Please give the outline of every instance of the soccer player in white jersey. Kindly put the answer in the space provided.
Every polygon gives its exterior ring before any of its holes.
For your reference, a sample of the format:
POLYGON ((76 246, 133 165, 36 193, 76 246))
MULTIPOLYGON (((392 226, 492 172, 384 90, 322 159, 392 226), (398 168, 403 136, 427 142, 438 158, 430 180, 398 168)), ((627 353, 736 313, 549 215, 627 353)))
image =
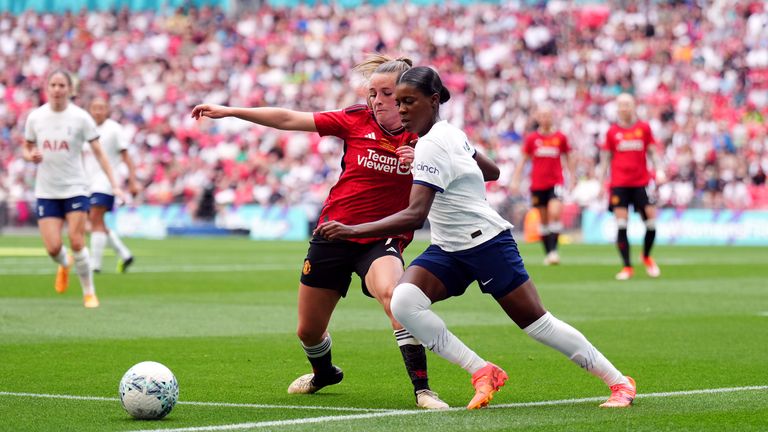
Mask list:
POLYGON ((113 188, 115 195, 122 196, 122 192, 116 183, 109 163, 102 151, 95 122, 87 112, 69 101, 73 87, 71 78, 65 70, 55 70, 47 79, 46 93, 48 102, 34 110, 27 117, 25 127, 25 143, 22 150, 24 159, 38 165, 35 189, 38 225, 47 252, 59 266, 54 289, 63 294, 68 287, 68 277, 71 260, 62 241, 61 231, 66 221, 76 271, 81 283, 85 307, 94 308, 100 306, 94 286, 88 250, 85 245, 85 227, 89 205, 88 196, 88 183, 82 161, 82 148, 88 142, 113 188))
POLYGON ((631 405, 636 393, 635 382, 614 367, 579 331, 556 318, 544 308, 534 285, 529 277, 510 231, 512 225, 497 214, 486 201, 484 181, 498 179, 499 169, 491 160, 475 151, 463 131, 439 118, 439 106, 451 97, 435 70, 427 67, 415 67, 400 75, 395 95, 404 128, 420 136, 415 150, 413 182, 408 208, 378 221, 349 226, 335 221, 325 222, 315 232, 331 240, 378 235, 392 235, 420 227, 428 216, 431 228, 432 244, 411 263, 395 289, 390 306, 395 318, 430 350, 463 368, 471 374, 476 393, 467 406, 469 410, 484 407, 508 378, 504 370, 480 357, 448 330, 445 324, 430 308, 432 303, 454 296, 460 296, 473 281, 478 281, 482 292, 492 295, 511 319, 532 338, 559 351, 587 371, 603 380, 611 388, 611 396, 601 407, 625 407, 631 405))
MULTIPOLYGON (((90 206, 89 217, 91 225, 91 264, 94 272, 100 272, 105 245, 108 243, 115 251, 118 257, 117 269, 119 273, 125 273, 134 260, 131 252, 122 241, 115 230, 111 230, 106 227, 104 219, 105 213, 110 211, 114 208, 115 200, 111 184, 104 171, 99 168, 96 159, 87 145, 85 156, 86 170, 90 177, 90 206)), ((138 193, 140 188, 135 176, 135 168, 128 153, 128 146, 122 126, 115 121, 109 118, 109 109, 107 101, 102 97, 97 97, 92 100, 89 106, 89 111, 96 123, 103 151, 109 162, 117 174, 116 169, 122 161, 128 169, 128 191, 134 195, 138 193)))

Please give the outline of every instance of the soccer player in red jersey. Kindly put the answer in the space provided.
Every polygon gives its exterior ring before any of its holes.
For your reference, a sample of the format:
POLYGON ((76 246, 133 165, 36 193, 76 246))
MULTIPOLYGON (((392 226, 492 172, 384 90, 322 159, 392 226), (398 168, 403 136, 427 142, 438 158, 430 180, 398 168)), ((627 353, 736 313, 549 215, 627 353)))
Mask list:
POLYGON ((565 165, 571 173, 569 155, 570 149, 566 136, 554 128, 552 107, 542 106, 536 111, 535 118, 538 128, 526 137, 523 145, 522 159, 514 171, 510 186, 510 192, 518 195, 522 172, 528 160, 532 162, 530 191, 532 204, 539 211, 541 218, 540 228, 541 240, 545 250, 544 265, 559 264, 560 260, 557 248, 560 233, 563 227, 561 220, 562 202, 564 187, 563 166, 560 159, 565 160, 565 165))
POLYGON ((635 111, 636 106, 634 97, 626 93, 618 96, 616 100, 618 122, 611 125, 607 132, 599 173, 602 185, 610 162, 610 194, 609 209, 614 213, 618 230, 616 243, 623 261, 623 268, 616 276, 616 280, 628 280, 634 275, 630 260, 630 247, 627 234, 628 220, 628 208, 630 203, 641 216, 646 227, 642 257, 648 275, 653 278, 660 276, 660 269, 650 255, 656 233, 655 227, 656 211, 653 193, 649 194, 647 189, 651 178, 648 165, 648 155, 656 171, 656 182, 663 182, 665 177, 660 167, 657 146, 648 123, 638 120, 635 111))
MULTIPOLYGON (((315 132, 323 136, 335 136, 344 140, 343 170, 337 183, 332 187, 321 211, 318 223, 331 220, 352 224, 374 221, 407 208, 412 181, 410 162, 413 158, 412 142, 418 137, 405 131, 400 120, 394 98, 395 81, 399 74, 412 66, 411 60, 403 58, 393 59, 379 55, 373 55, 355 68, 369 80, 368 104, 355 105, 342 110, 312 113, 271 107, 237 108, 206 104, 196 106, 191 113, 194 118, 209 117, 214 119, 231 116, 276 129, 315 132)), ((361 238, 347 241, 329 241, 319 236, 312 237, 304 263, 299 286, 297 333, 314 372, 299 377, 288 388, 289 393, 314 393, 326 386, 339 383, 343 377, 342 370, 332 364, 331 339, 327 329, 333 311, 337 303, 348 291, 352 273, 357 273, 361 279, 363 292, 377 299, 389 317, 409 375, 412 381, 418 407, 440 410, 449 406, 429 389, 425 348, 392 315, 389 304, 394 287, 404 272, 402 252, 414 237, 411 232, 401 236, 361 238)))

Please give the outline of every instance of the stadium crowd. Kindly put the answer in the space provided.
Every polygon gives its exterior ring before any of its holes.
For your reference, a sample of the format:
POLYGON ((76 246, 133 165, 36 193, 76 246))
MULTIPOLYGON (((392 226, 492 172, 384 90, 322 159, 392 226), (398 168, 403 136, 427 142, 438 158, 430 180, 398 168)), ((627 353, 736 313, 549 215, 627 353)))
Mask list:
POLYGON ((539 7, 523 7, 519 3, 418 6, 400 2, 343 10, 329 4, 278 10, 267 5, 232 17, 212 8, 178 10, 170 13, 140 12, 0 15, 0 199, 18 224, 32 220, 34 166, 20 158, 25 116, 40 104, 46 75, 56 66, 73 71, 78 81, 77 102, 82 104, 99 93, 111 96, 112 118, 124 125, 133 145, 131 153, 145 191, 136 201, 155 204, 187 203, 194 212, 204 195, 220 204, 308 204, 318 209, 338 175, 342 146, 332 138, 321 138, 316 134, 277 132, 238 120, 196 121, 190 117, 191 106, 203 102, 242 106, 280 106, 309 111, 334 109, 364 101, 364 94, 350 68, 372 51, 411 57, 415 64, 436 66, 454 96, 442 111, 445 117, 467 132, 471 140, 499 163, 503 177, 488 186, 490 203, 514 221, 523 198, 509 195, 506 186, 520 156, 522 137, 532 128, 531 111, 538 102, 555 103, 558 128, 568 136, 578 166, 567 199, 573 206, 603 208, 594 171, 604 134, 615 115, 614 97, 626 91, 638 98, 640 117, 649 121, 662 148, 668 182, 659 187, 659 206, 747 209, 768 207, 768 127, 768 6, 761 2, 714 0, 704 10, 692 2, 628 2, 616 0, 586 6, 552 0, 539 7))

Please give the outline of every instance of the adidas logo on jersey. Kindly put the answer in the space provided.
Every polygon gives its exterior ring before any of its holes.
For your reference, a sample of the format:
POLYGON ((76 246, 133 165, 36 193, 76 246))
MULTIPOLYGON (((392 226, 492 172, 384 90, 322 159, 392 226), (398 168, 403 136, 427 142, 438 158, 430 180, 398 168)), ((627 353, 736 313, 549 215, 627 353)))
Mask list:
POLYGON ((376 137, 375 132, 371 132, 366 135, 365 134, 365 138, 372 139, 372 140, 376 140, 376 137))

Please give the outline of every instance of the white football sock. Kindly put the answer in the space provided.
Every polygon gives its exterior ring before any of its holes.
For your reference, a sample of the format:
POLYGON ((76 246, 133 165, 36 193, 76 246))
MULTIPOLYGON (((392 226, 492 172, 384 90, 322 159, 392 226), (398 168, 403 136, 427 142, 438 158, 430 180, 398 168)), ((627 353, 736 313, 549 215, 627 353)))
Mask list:
POLYGON ((399 330, 394 330, 393 333, 396 339, 398 346, 411 345, 422 345, 420 341, 419 341, 414 337, 410 333, 407 329, 404 328, 399 330))
POLYGON ((609 386, 629 382, 622 373, 617 369, 576 329, 547 312, 535 322, 524 328, 525 332, 534 339, 559 351, 585 370, 601 379, 609 386))
POLYGON ((82 290, 84 295, 91 295, 95 294, 95 288, 93 283, 92 270, 90 264, 89 250, 85 247, 79 251, 74 251, 75 267, 81 283, 82 290))
POLYGON ((95 231, 91 233, 91 250, 92 254, 91 258, 92 268, 101 270, 102 265, 102 260, 105 246, 107 242, 107 235, 105 232, 95 231))
POLYGON ((331 349, 332 343, 331 335, 327 334, 326 336, 319 344, 311 346, 306 346, 302 341, 301 344, 308 358, 317 358, 325 356, 331 349))
POLYGON ((108 236, 110 245, 117 252, 121 259, 125 260, 131 257, 131 253, 127 247, 123 243, 115 231, 116 230, 108 230, 108 236))
POLYGON ((487 363, 449 331, 443 321, 430 309, 431 301, 416 285, 408 283, 402 283, 395 288, 390 305, 394 318, 409 331, 411 335, 423 343, 425 347, 449 361, 460 366, 471 374, 484 367, 487 363))
POLYGON ((559 234, 563 231, 563 226, 562 222, 552 222, 548 224, 548 229, 550 233, 554 233, 559 234))
POLYGON ((55 257, 51 257, 54 261, 60 265, 65 267, 69 266, 67 251, 67 247, 62 245, 59 252, 55 257))

